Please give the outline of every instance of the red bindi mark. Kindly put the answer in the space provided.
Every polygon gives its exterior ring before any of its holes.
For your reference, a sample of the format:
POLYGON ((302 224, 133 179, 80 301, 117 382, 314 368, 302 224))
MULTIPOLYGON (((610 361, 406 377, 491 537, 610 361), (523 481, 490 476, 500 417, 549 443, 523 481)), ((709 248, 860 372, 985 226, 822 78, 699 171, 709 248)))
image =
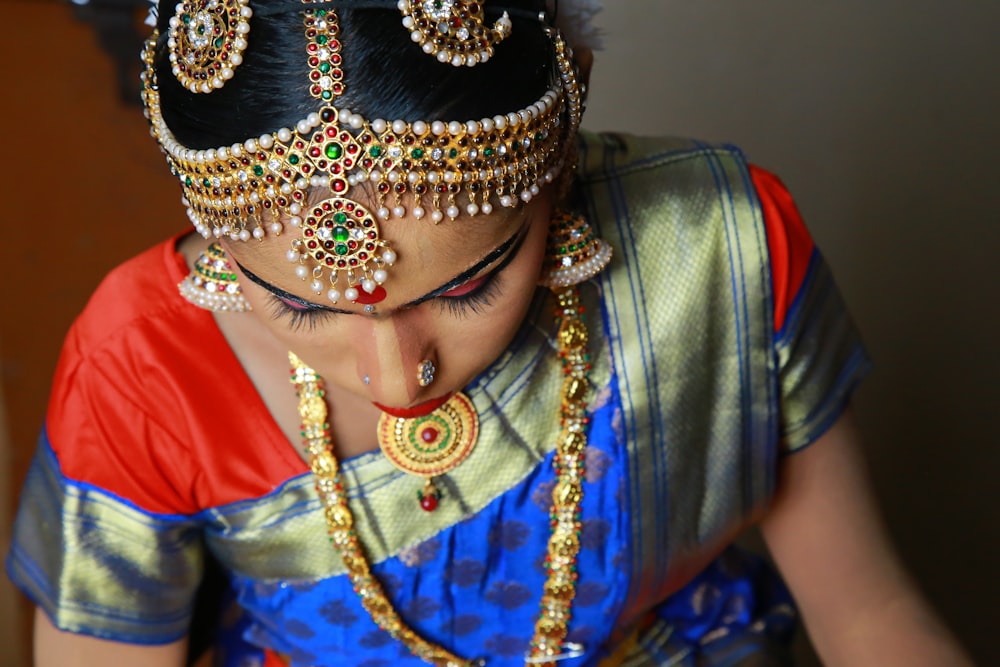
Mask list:
POLYGON ((489 277, 488 274, 472 280, 468 281, 457 287, 442 293, 440 296, 447 297, 461 297, 474 291, 484 284, 489 277))
POLYGON ((358 290, 359 295, 356 301, 364 305, 369 305, 378 303, 384 300, 387 295, 386 291, 380 284, 372 293, 368 293, 361 289, 358 290))

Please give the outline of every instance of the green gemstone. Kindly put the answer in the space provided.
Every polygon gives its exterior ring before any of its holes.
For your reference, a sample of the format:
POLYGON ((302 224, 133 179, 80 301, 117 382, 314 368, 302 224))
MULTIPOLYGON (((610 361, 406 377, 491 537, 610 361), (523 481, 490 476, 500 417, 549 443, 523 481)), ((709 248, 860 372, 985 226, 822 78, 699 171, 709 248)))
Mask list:
POLYGON ((488 148, 484 149, 483 153, 486 157, 490 157, 494 155, 495 151, 491 148, 488 148))
POLYGON ((419 148, 415 149, 411 152, 411 157, 418 159, 422 158, 424 154, 424 150, 419 148))
POLYGON ((455 158, 458 154, 458 150, 454 148, 450 150, 449 154, 450 158, 455 158))
POLYGON ((324 9, 317 9, 316 11, 315 9, 315 14, 317 17, 321 17, 326 16, 327 11, 324 9))
POLYGON ((222 48, 224 41, 222 37, 220 37, 215 40, 214 44, 216 48, 222 48))
POLYGON ((183 14, 181 18, 182 18, 182 20, 185 24, 189 24, 191 20, 191 16, 188 14, 183 14))
POLYGON ((342 158, 343 152, 343 147, 338 143, 331 143, 326 146, 325 152, 327 157, 334 160, 342 158))
POLYGON ((382 153, 382 148, 378 146, 373 146, 369 151, 370 156, 374 158, 380 157, 382 153))
POLYGON ((541 141, 544 139, 544 135, 541 133, 537 133, 535 136, 535 140, 540 142, 541 141))
POLYGON ((347 244, 341 243, 336 244, 334 249, 337 254, 342 256, 348 254, 349 250, 347 244))
POLYGON ((211 185, 211 183, 210 179, 206 178, 202 181, 203 186, 208 187, 212 186, 211 185))
POLYGON ((328 37, 325 35, 318 35, 316 38, 316 42, 320 45, 325 45, 328 41, 328 37))
POLYGON ((334 221, 340 224, 344 223, 348 220, 348 216, 344 213, 341 212, 334 215, 334 221))
POLYGON ((332 97, 332 93, 329 91, 324 90, 323 92, 322 90, 321 97, 325 100, 330 100, 332 97))
POLYGON ((327 73, 331 70, 331 66, 329 62, 321 62, 319 66, 319 70, 323 73, 327 73))
POLYGON ((188 176, 188 177, 185 178, 185 185, 188 187, 192 186, 193 182, 192 178, 188 176))
POLYGON ((342 243, 348 241, 350 236, 349 230, 345 227, 341 226, 336 226, 333 231, 333 236, 334 240, 342 243))
POLYGON ((290 164, 295 165, 299 163, 300 159, 298 155, 293 155, 289 156, 288 160, 290 164))
POLYGON ((253 167, 253 171, 256 176, 262 176, 264 173, 264 168, 260 165, 256 165, 253 167))

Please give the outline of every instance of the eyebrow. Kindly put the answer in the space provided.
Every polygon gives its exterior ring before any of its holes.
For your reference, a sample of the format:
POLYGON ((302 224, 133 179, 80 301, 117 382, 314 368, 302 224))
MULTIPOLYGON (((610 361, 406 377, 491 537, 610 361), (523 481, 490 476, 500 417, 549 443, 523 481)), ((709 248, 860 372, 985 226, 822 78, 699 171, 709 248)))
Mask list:
MULTIPOLYGON (((496 270, 502 270, 516 255, 522 246, 527 233, 527 222, 511 236, 474 265, 443 285, 426 294, 398 307, 394 311, 414 307, 458 287, 495 262, 510 250, 510 252, 496 270)), ((356 315, 366 314, 315 303, 301 298, 263 280, 234 259, 236 264, 248 279, 277 297, 294 303, 304 308, 314 310, 322 310, 337 314, 356 315)))

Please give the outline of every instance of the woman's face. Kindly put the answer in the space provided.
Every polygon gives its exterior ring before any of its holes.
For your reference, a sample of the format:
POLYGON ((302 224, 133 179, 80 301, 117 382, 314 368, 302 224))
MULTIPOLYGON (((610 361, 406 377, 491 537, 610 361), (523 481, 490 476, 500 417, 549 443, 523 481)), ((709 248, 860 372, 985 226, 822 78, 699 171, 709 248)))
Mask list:
POLYGON ((501 209, 488 216, 464 217, 435 224, 428 219, 406 218, 380 222, 380 233, 397 255, 395 265, 387 268, 386 297, 368 314, 363 305, 342 300, 335 305, 311 291, 310 280, 300 280, 286 257, 293 236, 288 234, 260 241, 224 243, 255 317, 279 340, 330 383, 384 406, 402 408, 417 405, 459 390, 497 358, 512 340, 528 309, 540 274, 551 207, 546 191, 521 209, 501 209), (437 368, 433 384, 421 388, 418 367, 423 360, 431 360, 437 368))

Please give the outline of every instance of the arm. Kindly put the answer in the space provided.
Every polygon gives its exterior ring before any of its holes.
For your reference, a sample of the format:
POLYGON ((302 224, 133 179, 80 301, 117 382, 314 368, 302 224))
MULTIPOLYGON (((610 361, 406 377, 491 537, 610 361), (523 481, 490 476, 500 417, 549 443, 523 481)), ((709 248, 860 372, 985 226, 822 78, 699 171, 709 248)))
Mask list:
POLYGON ((859 438, 853 415, 848 411, 812 447, 784 458, 777 498, 761 526, 765 540, 801 608, 808 631, 825 665, 837 666, 971 667, 972 663, 917 590, 893 550, 875 508, 859 446, 859 438))
POLYGON ((104 667, 108 665, 119 667, 181 667, 186 663, 187 639, 160 646, 141 646, 108 641, 61 631, 55 628, 44 613, 36 609, 34 620, 34 663, 36 667, 104 667))

